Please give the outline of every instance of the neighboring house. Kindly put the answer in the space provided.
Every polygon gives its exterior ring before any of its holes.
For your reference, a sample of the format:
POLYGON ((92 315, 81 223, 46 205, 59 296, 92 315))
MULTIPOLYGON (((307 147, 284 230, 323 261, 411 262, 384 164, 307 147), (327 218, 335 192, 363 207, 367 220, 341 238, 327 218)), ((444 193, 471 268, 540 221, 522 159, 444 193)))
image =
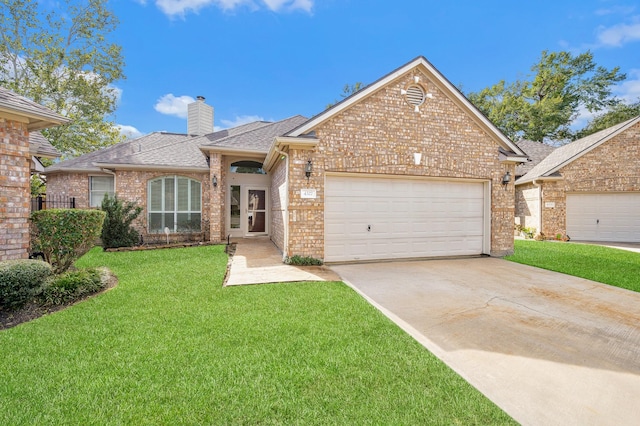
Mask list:
MULTIPOLYGON (((640 242, 640 116, 553 150, 548 156, 516 180, 516 216, 523 225, 536 228, 537 232, 541 232, 548 238, 567 235, 573 240, 629 242, 640 242)), ((527 153, 532 154, 528 147, 523 147, 527 153)))
POLYGON ((28 258, 29 240, 30 191, 30 171, 41 169, 40 157, 54 157, 59 154, 37 131, 41 129, 66 123, 67 119, 40 105, 8 90, 0 87, 0 220, 0 260, 28 258))
POLYGON ((213 109, 201 98, 189 106, 188 135, 154 133, 47 168, 48 191, 76 197, 80 207, 97 206, 105 193, 112 193, 145 207, 138 225, 145 239, 163 240, 166 227, 172 239, 200 238, 218 243, 229 237, 269 236, 286 256, 311 256, 328 262, 480 254, 500 256, 513 252, 514 186, 515 165, 527 160, 526 153, 507 138, 423 57, 418 57, 311 119, 297 116, 274 123, 257 122, 213 133, 213 109))

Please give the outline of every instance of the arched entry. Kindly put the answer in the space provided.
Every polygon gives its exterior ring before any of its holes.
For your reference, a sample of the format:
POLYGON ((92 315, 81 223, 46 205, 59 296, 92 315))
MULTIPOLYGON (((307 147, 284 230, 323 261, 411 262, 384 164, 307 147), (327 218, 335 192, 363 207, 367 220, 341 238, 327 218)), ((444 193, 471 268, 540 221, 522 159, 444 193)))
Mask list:
POLYGON ((227 234, 233 237, 240 237, 269 235, 269 190, 270 178, 262 168, 262 163, 255 160, 238 159, 229 161, 227 208, 227 234))

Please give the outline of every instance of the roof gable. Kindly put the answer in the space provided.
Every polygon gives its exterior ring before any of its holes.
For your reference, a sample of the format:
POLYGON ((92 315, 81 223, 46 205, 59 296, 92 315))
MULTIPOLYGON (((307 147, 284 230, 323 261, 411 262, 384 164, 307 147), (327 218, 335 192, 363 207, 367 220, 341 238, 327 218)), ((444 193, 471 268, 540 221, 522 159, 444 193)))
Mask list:
POLYGON ((516 181, 516 184, 521 184, 532 181, 539 178, 552 177, 558 170, 576 160, 609 140, 627 129, 640 122, 640 116, 595 133, 558 148, 551 153, 544 159, 523 176, 516 181))
POLYGON ((420 56, 395 70, 350 96, 328 109, 315 116, 300 126, 287 133, 285 136, 298 137, 307 134, 323 123, 360 101, 366 98, 414 69, 418 68, 432 80, 440 90, 444 93, 472 118, 475 123, 480 127, 502 147, 506 152, 525 157, 526 155, 518 146, 509 139, 492 123, 451 83, 429 62, 424 57, 420 56))
POLYGON ((552 152, 558 148, 542 142, 537 142, 529 140, 521 140, 515 143, 528 155, 530 161, 520 164, 516 168, 516 175, 517 177, 525 175, 525 174, 542 161, 552 152))

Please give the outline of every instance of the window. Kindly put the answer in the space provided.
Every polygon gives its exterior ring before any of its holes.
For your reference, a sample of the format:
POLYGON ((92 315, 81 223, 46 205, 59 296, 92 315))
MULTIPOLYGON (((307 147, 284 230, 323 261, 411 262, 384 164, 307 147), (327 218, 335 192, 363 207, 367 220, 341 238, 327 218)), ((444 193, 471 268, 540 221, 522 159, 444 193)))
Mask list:
POLYGON ((167 176, 149 181, 148 188, 148 226, 149 232, 163 232, 166 226, 170 232, 199 232, 201 228, 201 183, 195 180, 178 176, 167 176))
POLYGON ((89 180, 90 192, 90 207, 100 207, 103 199, 106 194, 112 197, 114 196, 114 176, 90 176, 89 180))

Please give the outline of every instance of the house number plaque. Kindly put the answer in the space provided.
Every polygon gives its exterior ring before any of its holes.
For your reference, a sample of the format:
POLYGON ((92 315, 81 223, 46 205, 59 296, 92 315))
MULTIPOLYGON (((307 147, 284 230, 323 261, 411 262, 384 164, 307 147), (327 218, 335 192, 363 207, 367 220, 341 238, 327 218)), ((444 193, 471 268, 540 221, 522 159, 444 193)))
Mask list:
POLYGON ((306 188, 308 189, 301 189, 301 198, 306 199, 315 199, 316 197, 316 189, 310 189, 306 188))

